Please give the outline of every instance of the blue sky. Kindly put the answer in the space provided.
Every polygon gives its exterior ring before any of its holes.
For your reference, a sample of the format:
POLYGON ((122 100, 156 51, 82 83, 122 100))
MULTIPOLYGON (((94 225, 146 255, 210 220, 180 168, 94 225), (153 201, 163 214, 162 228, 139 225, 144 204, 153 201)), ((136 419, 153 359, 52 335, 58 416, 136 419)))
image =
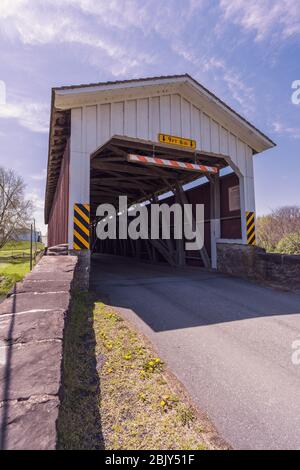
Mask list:
POLYGON ((300 104, 292 104, 292 82, 300 79, 300 8, 294 0, 63 0, 0 0, 0 79, 6 84, 6 104, 0 104, 0 165, 13 168, 24 177, 27 187, 27 194, 35 203, 37 224, 43 231, 43 206, 47 157, 50 98, 51 87, 55 86, 168 74, 189 73, 271 137, 277 144, 276 148, 255 157, 255 181, 257 213, 262 214, 277 206, 289 204, 300 204, 299 176, 300 172, 300 104))

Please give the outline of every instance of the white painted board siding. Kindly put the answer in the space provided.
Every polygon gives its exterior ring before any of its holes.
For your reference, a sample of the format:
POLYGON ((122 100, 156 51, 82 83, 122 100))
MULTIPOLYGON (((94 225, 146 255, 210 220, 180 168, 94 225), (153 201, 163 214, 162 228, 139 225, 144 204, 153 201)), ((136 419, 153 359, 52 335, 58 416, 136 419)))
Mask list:
POLYGON ((70 204, 76 202, 87 202, 89 198, 89 154, 102 145, 114 135, 122 135, 149 140, 157 141, 159 132, 195 139, 199 150, 227 155, 231 161, 233 169, 242 177, 248 178, 245 184, 245 210, 254 210, 253 158, 252 151, 247 145, 236 137, 231 129, 222 127, 218 122, 187 99, 178 93, 149 97, 145 88, 145 97, 124 96, 124 101, 99 103, 98 105, 72 109, 71 118, 71 145, 70 168, 70 204))
POLYGON ((149 99, 138 99, 137 102, 137 136, 142 139, 149 140, 149 99))
MULTIPOLYGON (((210 152, 228 155, 244 176, 251 171, 252 163, 252 150, 232 133, 230 129, 226 129, 196 106, 178 94, 173 94, 154 97, 132 99, 86 107, 86 117, 85 132, 87 141, 81 143, 83 152, 90 153, 98 147, 102 145, 114 135, 121 135, 148 140, 157 141, 157 136, 159 132, 195 139, 197 143, 197 149, 210 152)), ((75 112, 72 119, 81 119, 75 112)), ((74 128, 79 127, 76 123, 74 128)))
POLYGON ((124 102, 118 102, 116 103, 112 103, 111 108, 111 134, 114 135, 124 135, 124 102))
POLYGON ((130 101, 125 101, 125 105, 124 126, 124 134, 127 136, 136 137, 137 135, 137 100, 128 100, 130 101))
POLYGON ((174 95, 171 95, 171 123, 172 135, 178 136, 182 136, 181 115, 181 99, 180 95, 176 94, 172 94, 174 95))

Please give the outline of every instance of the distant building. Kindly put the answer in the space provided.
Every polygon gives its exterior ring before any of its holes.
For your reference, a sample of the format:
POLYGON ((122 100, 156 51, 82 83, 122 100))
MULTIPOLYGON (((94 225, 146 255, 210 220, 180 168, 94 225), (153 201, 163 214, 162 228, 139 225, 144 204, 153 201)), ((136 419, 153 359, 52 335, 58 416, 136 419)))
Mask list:
MULTIPOLYGON (((26 229, 19 232, 18 233, 14 238, 19 241, 30 241, 31 239, 31 233, 30 229, 26 229)), ((37 230, 32 232, 32 240, 35 242, 42 242, 42 236, 41 231, 40 231, 37 230)))

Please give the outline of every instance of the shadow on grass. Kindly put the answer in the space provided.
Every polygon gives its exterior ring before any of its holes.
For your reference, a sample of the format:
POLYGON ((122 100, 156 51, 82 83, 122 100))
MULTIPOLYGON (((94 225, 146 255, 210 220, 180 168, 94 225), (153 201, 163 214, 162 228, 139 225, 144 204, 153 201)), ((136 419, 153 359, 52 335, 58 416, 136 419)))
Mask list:
POLYGON ((0 262, 8 263, 13 265, 17 265, 25 263, 30 261, 30 257, 28 256, 11 257, 1 257, 0 255, 0 262))
POLYGON ((96 356, 96 342, 93 327, 93 309, 94 305, 91 294, 86 293, 75 293, 66 326, 64 337, 64 368, 63 375, 64 379, 63 388, 64 394, 58 417, 58 449, 82 449, 99 450, 104 449, 99 406, 100 402, 100 387, 96 356))

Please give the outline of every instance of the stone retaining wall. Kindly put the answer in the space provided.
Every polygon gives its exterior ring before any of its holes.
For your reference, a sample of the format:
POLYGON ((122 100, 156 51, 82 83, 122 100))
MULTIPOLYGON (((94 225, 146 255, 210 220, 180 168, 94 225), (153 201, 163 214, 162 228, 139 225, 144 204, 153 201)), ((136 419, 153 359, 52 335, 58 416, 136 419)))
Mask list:
POLYGON ((44 256, 32 271, 24 278, 23 282, 17 284, 14 290, 0 306, 0 449, 55 449, 57 436, 56 429, 56 423, 61 394, 62 370, 63 337, 65 321, 70 305, 70 293, 73 282, 75 268, 77 263, 77 256, 44 256))
POLYGON ((221 272, 228 273, 234 275, 267 282, 277 284, 290 289, 300 289, 300 255, 287 255, 272 253, 267 253, 264 249, 254 246, 230 243, 217 243, 218 269, 221 272))

